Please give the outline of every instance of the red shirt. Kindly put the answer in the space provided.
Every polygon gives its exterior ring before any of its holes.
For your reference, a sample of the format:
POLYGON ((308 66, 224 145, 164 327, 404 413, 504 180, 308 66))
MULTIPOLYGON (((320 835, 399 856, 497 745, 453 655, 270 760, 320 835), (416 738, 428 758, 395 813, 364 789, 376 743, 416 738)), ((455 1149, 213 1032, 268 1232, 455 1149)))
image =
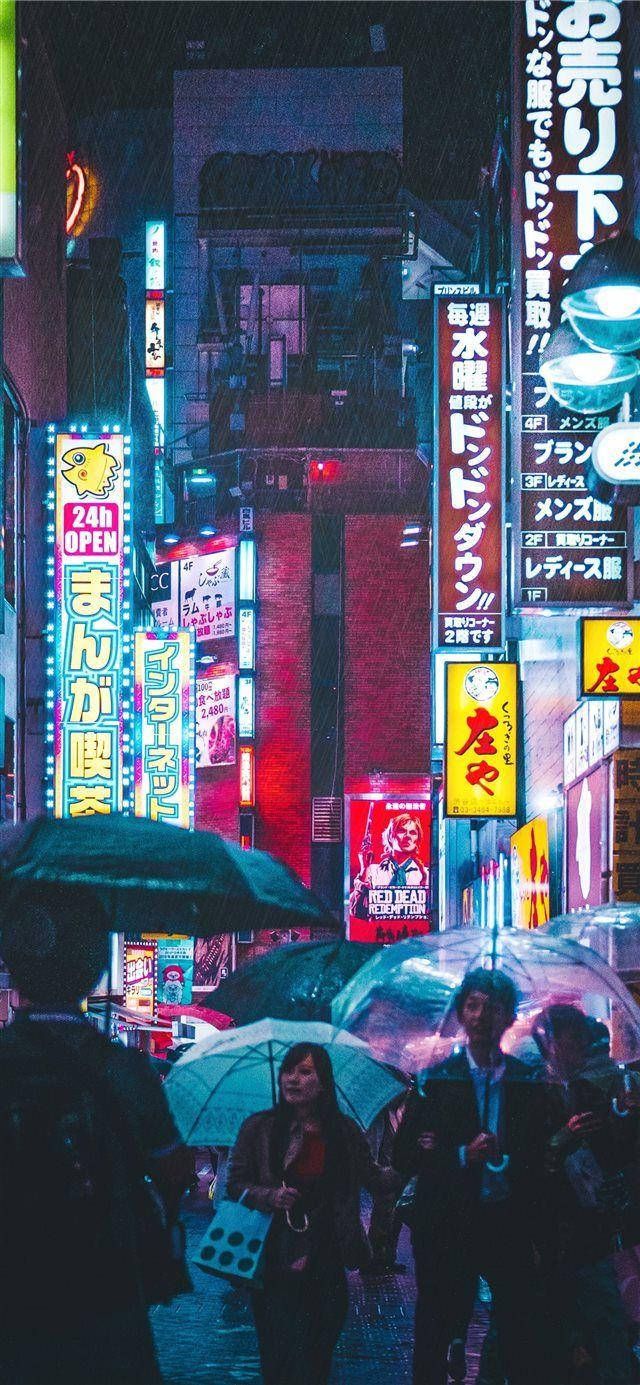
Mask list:
POLYGON ((322 1177, 325 1168, 326 1148, 326 1140, 320 1131, 308 1131, 304 1134, 302 1147, 296 1158, 290 1166, 288 1172, 295 1178, 304 1180, 322 1177))

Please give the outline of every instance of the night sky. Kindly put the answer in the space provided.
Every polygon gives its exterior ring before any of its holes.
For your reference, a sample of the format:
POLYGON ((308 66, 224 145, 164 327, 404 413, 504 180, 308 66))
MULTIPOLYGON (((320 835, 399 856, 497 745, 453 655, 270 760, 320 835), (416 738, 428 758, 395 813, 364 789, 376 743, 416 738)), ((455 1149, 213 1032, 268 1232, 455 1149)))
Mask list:
POLYGON ((504 92, 508 81, 510 4, 493 0, 423 0, 419 3, 342 3, 338 0, 320 0, 316 3, 255 3, 251 0, 212 0, 208 3, 173 3, 169 0, 144 0, 140 3, 104 3, 93 0, 30 0, 52 55, 72 127, 74 118, 119 106, 170 106, 173 68, 185 66, 186 40, 205 40, 208 67, 273 66, 333 66, 390 63, 404 68, 406 181, 412 192, 429 199, 474 198, 480 167, 489 157, 499 92, 504 92), (369 24, 385 24, 387 52, 374 58, 369 41, 369 24))

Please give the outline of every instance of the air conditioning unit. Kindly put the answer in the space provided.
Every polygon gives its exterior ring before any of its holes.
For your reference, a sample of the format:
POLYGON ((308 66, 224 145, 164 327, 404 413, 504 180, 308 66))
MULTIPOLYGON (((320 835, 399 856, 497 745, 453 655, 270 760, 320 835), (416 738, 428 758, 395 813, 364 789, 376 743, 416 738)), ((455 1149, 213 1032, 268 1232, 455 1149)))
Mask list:
POLYGON ((335 796, 319 796, 312 799, 312 842, 322 844, 340 843, 343 838, 343 798, 335 796))

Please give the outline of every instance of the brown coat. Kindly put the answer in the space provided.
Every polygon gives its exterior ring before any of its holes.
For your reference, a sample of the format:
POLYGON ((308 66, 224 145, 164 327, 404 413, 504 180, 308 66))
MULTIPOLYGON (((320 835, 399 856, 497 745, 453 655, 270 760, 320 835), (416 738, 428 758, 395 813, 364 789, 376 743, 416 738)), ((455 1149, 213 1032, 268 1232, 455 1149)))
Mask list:
MULTIPOLYGON (((372 1256, 360 1216, 360 1191, 363 1186, 370 1191, 388 1190, 399 1182, 392 1170, 380 1168, 373 1158, 363 1133, 351 1118, 342 1115, 348 1162, 348 1174, 345 1191, 336 1194, 333 1201, 335 1239, 346 1268, 357 1268, 367 1264, 372 1256)), ((237 1201, 244 1192, 247 1206, 264 1211, 274 1211, 273 1195, 282 1187, 282 1179, 272 1167, 270 1158, 271 1138, 275 1114, 272 1109, 252 1115, 243 1123, 231 1154, 228 1173, 227 1196, 237 1201)), ((284 1162, 285 1173, 299 1154, 303 1140, 302 1126, 294 1124, 284 1162)))

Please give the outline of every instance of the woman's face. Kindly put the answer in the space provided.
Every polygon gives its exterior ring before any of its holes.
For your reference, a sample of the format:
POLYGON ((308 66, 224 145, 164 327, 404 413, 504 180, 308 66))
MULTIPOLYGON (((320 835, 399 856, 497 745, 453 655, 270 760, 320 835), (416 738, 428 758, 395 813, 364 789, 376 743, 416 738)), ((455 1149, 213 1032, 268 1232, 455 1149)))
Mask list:
POLYGON ((411 856, 416 853, 419 843, 419 828, 415 820, 409 818, 396 825, 394 835, 397 850, 411 856))
POLYGON ((308 1054, 297 1063, 295 1067, 281 1075, 281 1090, 285 1102, 294 1106, 308 1105, 314 1103, 323 1091, 315 1066, 312 1055, 308 1054))

